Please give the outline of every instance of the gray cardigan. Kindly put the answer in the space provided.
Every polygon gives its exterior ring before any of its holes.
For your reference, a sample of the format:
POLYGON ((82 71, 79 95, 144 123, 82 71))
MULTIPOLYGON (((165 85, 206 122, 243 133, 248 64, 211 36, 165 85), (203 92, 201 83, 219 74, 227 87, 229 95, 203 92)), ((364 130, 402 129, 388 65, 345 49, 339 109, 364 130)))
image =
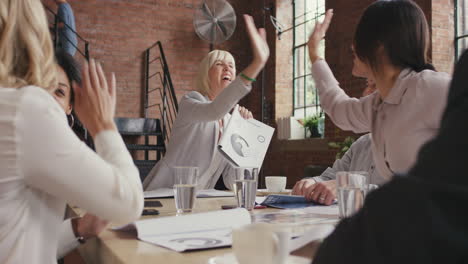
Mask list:
MULTIPOLYGON (((165 156, 157 164, 151 171, 144 181, 143 186, 145 190, 151 190, 167 187, 172 188, 174 183, 173 178, 174 178, 172 166, 195 166, 199 168, 198 177, 198 187, 204 189, 213 187, 217 179, 211 179, 216 175, 208 175, 207 170, 213 161, 217 148, 217 144, 219 132, 219 120, 223 118, 228 118, 227 114, 238 102, 240 99, 250 92, 252 86, 244 84, 241 78, 237 78, 227 87, 212 101, 209 100, 198 92, 193 91, 183 96, 180 102, 178 114, 174 123, 170 139, 165 156)), ((230 186, 229 182, 224 178, 226 186, 230 186)), ((229 120, 225 119, 225 124, 229 120)))

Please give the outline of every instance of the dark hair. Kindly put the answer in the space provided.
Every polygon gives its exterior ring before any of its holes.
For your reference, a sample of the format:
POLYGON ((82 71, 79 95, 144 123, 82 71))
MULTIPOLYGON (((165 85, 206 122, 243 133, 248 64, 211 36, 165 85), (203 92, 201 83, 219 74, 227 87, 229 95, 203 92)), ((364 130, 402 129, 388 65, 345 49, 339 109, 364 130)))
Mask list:
POLYGON ((379 72, 380 63, 377 55, 377 49, 382 45, 390 61, 393 65, 405 68, 409 67, 415 71, 419 72, 426 69, 435 70, 435 68, 429 63, 427 55, 430 43, 428 25, 423 11, 412 0, 379 0, 370 5, 364 12, 357 27, 354 38, 354 47, 356 55, 363 61, 368 62, 373 72, 379 72))
MULTIPOLYGON (((70 85, 74 82, 81 85, 81 72, 80 67, 77 61, 69 54, 62 49, 57 49, 55 53, 55 56, 57 64, 63 69, 70 83, 70 85)), ((72 87, 70 87, 70 104, 72 104, 73 106, 74 100, 74 93, 72 87)))

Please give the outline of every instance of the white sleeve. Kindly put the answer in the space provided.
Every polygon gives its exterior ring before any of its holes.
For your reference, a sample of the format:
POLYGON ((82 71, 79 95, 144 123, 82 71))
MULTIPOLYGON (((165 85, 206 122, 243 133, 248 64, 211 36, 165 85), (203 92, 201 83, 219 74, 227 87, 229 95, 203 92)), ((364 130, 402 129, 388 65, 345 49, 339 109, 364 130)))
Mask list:
POLYGON ((378 92, 360 99, 350 97, 340 88, 338 83, 326 62, 321 59, 312 64, 312 75, 315 81, 319 94, 321 106, 324 110, 338 127, 344 130, 351 130, 357 133, 369 132, 371 128, 372 115, 374 98, 378 96, 378 92))
POLYGON ((20 155, 19 160, 19 165, 23 172, 26 184, 60 198, 69 203, 80 207, 92 214, 106 220, 121 223, 132 222, 140 217, 143 207, 143 193, 138 171, 133 162, 120 135, 115 131, 105 131, 98 133, 95 137, 96 153, 79 140, 68 125, 63 111, 51 96, 41 89, 32 86, 34 92, 28 92, 23 96, 17 119, 19 139, 18 146, 20 155))
POLYGON ((205 122, 219 120, 223 118, 238 102, 243 97, 251 91, 251 85, 246 85, 241 79, 241 77, 238 77, 228 86, 211 102, 201 102, 198 100, 190 97, 186 95, 181 102, 180 107, 181 108, 179 112, 190 113, 186 115, 178 115, 178 118, 182 118, 181 122, 186 123, 201 122, 205 122))
POLYGON ((71 219, 66 219, 68 220, 63 221, 60 227, 60 235, 58 243, 57 255, 57 259, 63 258, 64 257, 70 252, 74 249, 78 247, 80 244, 75 236, 72 228, 71 219))

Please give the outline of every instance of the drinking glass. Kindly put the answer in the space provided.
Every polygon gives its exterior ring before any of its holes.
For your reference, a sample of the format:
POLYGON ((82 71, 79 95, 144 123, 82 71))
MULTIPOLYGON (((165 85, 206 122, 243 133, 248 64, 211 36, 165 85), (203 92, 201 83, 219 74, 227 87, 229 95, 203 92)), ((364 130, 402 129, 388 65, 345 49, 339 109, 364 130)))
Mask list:
POLYGON ((176 208, 178 213, 184 213, 191 212, 194 206, 196 198, 196 189, 198 173, 198 167, 174 167, 174 180, 175 178, 174 187, 174 195, 176 208))
POLYGON ((363 206, 365 197, 367 190, 367 184, 369 176, 367 172, 357 171, 342 171, 336 173, 337 187, 337 195, 338 199, 339 211, 340 218, 350 217, 355 213, 363 206))
POLYGON ((246 208, 247 210, 251 210, 254 208, 257 189, 258 172, 258 168, 244 167, 237 167, 233 169, 235 176, 235 181, 233 185, 233 189, 237 202, 238 207, 246 208))

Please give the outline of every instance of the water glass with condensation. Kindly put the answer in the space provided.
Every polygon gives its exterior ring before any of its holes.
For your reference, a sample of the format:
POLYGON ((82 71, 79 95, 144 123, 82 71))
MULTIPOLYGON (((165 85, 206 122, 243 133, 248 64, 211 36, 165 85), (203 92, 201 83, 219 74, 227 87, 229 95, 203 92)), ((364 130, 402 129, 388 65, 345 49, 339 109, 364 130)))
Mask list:
POLYGON ((238 207, 244 208, 248 210, 252 210, 254 208, 257 189, 258 175, 258 168, 244 167, 237 167, 233 169, 235 176, 235 181, 233 185, 233 189, 237 202, 238 207))
POLYGON ((186 213, 191 212, 194 206, 196 198, 196 190, 198 174, 198 167, 174 167, 174 193, 175 205, 178 213, 186 213))
POLYGON ((366 193, 368 189, 368 181, 369 175, 367 172, 357 171, 342 171, 336 173, 337 187, 337 193, 339 209, 339 214, 340 218, 344 218, 349 217, 353 215, 363 206, 366 193))

